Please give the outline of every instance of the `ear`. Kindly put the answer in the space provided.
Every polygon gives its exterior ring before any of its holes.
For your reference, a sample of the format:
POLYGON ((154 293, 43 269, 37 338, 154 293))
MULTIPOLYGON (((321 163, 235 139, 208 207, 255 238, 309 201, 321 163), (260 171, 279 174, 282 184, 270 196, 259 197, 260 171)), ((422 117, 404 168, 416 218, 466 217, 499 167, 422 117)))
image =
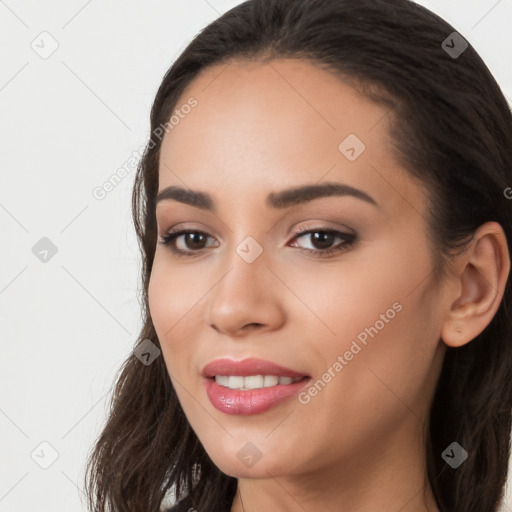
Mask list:
POLYGON ((500 305, 509 273, 511 263, 505 234, 500 224, 493 221, 481 225, 476 231, 470 244, 463 254, 457 257, 457 261, 454 265, 455 273, 453 277, 453 284, 449 286, 448 293, 454 295, 449 299, 450 308, 447 312, 442 325, 441 337, 445 344, 452 347, 459 347, 471 341, 483 331, 491 321, 500 305))

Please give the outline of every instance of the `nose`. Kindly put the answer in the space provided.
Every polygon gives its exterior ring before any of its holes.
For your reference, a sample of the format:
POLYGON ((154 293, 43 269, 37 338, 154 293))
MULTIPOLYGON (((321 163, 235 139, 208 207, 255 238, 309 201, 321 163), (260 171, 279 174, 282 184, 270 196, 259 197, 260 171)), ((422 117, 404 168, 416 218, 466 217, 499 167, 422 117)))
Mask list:
POLYGON ((285 311, 281 300, 279 282, 267 266, 264 253, 249 264, 234 251, 227 264, 227 269, 218 283, 207 296, 209 303, 206 308, 206 323, 216 331, 230 337, 237 338, 242 337, 253 331, 265 332, 279 329, 285 323, 285 311))

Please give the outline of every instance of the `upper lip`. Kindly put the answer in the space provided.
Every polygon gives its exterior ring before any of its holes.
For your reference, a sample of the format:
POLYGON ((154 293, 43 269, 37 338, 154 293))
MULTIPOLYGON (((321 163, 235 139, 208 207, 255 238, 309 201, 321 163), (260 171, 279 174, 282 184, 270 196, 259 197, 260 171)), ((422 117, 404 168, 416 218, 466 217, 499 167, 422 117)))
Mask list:
POLYGON ((281 376, 293 378, 304 377, 308 375, 279 365, 270 361, 254 358, 250 358, 239 361, 227 358, 221 358, 208 363, 203 369, 201 373, 203 377, 213 377, 217 375, 232 376, 270 375, 281 376))

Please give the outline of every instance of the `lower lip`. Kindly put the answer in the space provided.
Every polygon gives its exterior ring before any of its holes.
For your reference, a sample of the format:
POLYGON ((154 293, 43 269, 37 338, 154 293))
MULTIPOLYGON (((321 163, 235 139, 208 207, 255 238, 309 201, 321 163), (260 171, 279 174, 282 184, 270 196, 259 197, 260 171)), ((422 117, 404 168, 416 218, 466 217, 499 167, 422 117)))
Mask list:
POLYGON ((306 378, 288 385, 277 385, 251 390, 236 390, 217 384, 214 378, 203 378, 206 388, 206 392, 211 403, 218 410, 227 414, 238 415, 248 415, 259 414, 279 405, 284 401, 299 393, 299 391, 312 379, 306 378))

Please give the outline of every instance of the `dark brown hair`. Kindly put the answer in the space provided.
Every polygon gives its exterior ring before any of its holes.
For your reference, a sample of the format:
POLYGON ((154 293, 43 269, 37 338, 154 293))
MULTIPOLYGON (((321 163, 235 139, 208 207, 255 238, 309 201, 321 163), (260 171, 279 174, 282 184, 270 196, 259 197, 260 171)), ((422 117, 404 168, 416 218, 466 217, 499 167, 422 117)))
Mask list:
MULTIPOLYGON (((417 178, 429 192, 429 227, 436 260, 435 272, 441 277, 455 249, 463 248, 477 228, 486 221, 497 221, 503 228, 512 254, 512 203, 504 192, 512 183, 512 122, 510 109, 493 76, 471 45, 458 56, 450 55, 441 45, 456 29, 427 9, 407 0, 251 0, 238 5, 208 25, 188 45, 163 78, 151 110, 151 134, 168 121, 183 92, 200 72, 213 65, 227 65, 235 60, 303 59, 329 70, 387 108, 396 157, 411 176, 417 178)), ((221 472, 210 459, 186 419, 161 356, 146 367, 132 353, 119 370, 110 403, 109 417, 88 458, 86 485, 88 505, 95 512, 157 512, 165 492, 173 486, 178 497, 188 496, 198 512, 229 510, 238 480, 221 472)), ((512 412, 512 340, 511 281, 509 277, 497 314, 479 336, 460 348, 448 347, 425 429, 428 481, 441 512, 497 512, 507 478, 512 412), (455 440, 469 453, 468 459, 456 469, 449 467, 440 455, 455 440)), ((133 219, 142 255, 142 287, 140 291, 144 322, 136 345, 147 339, 160 346, 149 312, 147 292, 157 238, 155 211, 161 138, 151 137, 137 171, 133 192, 133 219)))

